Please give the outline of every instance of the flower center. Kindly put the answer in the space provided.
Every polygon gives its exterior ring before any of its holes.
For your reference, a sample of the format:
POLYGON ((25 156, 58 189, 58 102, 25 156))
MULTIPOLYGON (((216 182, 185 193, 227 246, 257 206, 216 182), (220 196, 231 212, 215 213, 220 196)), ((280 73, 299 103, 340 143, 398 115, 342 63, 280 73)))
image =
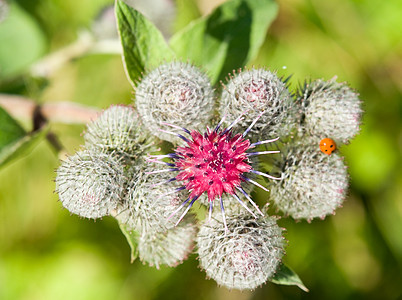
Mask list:
POLYGON ((187 141, 187 146, 183 147, 178 147, 175 152, 178 156, 175 165, 179 172, 176 178, 176 180, 185 182, 186 189, 190 191, 190 198, 199 197, 202 193, 207 192, 209 201, 213 201, 216 197, 220 198, 223 193, 234 194, 234 188, 239 187, 242 180, 242 174, 251 170, 251 166, 248 162, 246 150, 250 148, 250 142, 239 134, 233 136, 230 130, 224 130, 219 132, 208 130, 203 136, 197 131, 192 131, 191 134, 192 139, 187 141))

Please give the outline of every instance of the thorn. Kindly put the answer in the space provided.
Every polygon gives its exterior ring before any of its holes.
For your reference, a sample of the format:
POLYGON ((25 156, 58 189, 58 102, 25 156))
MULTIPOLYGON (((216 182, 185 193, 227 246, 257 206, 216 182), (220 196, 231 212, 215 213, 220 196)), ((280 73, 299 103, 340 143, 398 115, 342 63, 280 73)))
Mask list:
POLYGON ((250 144, 249 148, 254 148, 256 146, 263 144, 274 142, 280 139, 279 138, 278 136, 277 138, 268 140, 261 141, 254 143, 250 144))
POLYGON ((284 178, 282 177, 275 177, 271 175, 255 170, 251 170, 249 171, 255 174, 259 175, 275 180, 281 180, 284 178))
POLYGON ((263 217, 264 215, 261 211, 258 206, 251 198, 244 189, 240 187, 235 187, 239 190, 243 193, 243 194, 256 209, 263 217))
POLYGON ((173 194, 185 189, 187 187, 183 186, 178 188, 177 188, 172 191, 165 193, 157 197, 156 200, 160 199, 160 198, 170 194, 173 194))
POLYGON ((221 209, 223 220, 224 225, 225 229, 225 235, 229 233, 228 227, 227 226, 226 219, 225 215, 223 201, 221 196, 220 198, 220 203, 221 209))
POLYGON ((245 114, 249 111, 247 110, 243 112, 242 112, 240 116, 235 120, 225 129, 223 133, 224 133, 228 132, 231 128, 241 120, 243 119, 244 114, 245 114))
POLYGON ((187 138, 180 134, 172 132, 167 130, 161 129, 159 127, 158 131, 164 132, 169 134, 174 135, 184 140, 185 142, 190 143, 190 142, 187 138))
POLYGON ((266 151, 254 152, 250 152, 245 155, 249 156, 252 156, 265 154, 269 154, 280 153, 280 151, 278 150, 274 150, 276 151, 266 151))
POLYGON ((147 157, 147 158, 144 159, 147 161, 147 162, 161 164, 173 167, 177 166, 173 163, 170 163, 162 161, 160 161, 156 159, 152 159, 147 157))
POLYGON ((223 117, 219 123, 217 125, 214 130, 216 132, 217 132, 222 124, 226 118, 226 112, 223 117))
POLYGON ((182 208, 190 201, 190 197, 189 197, 173 212, 172 214, 168 216, 167 220, 169 220, 182 208))
POLYGON ((209 217, 208 222, 210 222, 212 217, 213 206, 213 202, 215 201, 210 201, 209 212, 209 217))
POLYGON ((172 178, 168 180, 154 184, 151 185, 152 189, 153 188, 160 185, 166 184, 172 182, 176 180, 175 176, 174 178, 172 178))
POLYGON ((255 185, 268 192, 269 192, 269 190, 260 184, 255 181, 250 179, 250 178, 245 177, 244 175, 240 175, 244 180, 249 182, 255 185))
POLYGON ((251 214, 254 218, 258 218, 257 217, 247 206, 235 193, 233 195, 238 202, 251 214))
POLYGON ((179 158, 179 156, 175 153, 168 153, 170 154, 162 155, 149 155, 150 158, 160 159, 167 158, 179 158))
POLYGON ((188 134, 192 135, 191 134, 191 132, 187 129, 183 127, 178 126, 170 123, 164 122, 162 122, 159 124, 169 126, 174 128, 182 130, 188 134))
POLYGON ((265 111, 264 111, 260 113, 254 120, 251 124, 244 132, 242 135, 242 137, 245 137, 255 124, 258 121, 265 111))
POLYGON ((144 173, 148 175, 151 174, 161 173, 168 172, 179 171, 179 169, 177 168, 170 168, 168 169, 164 169, 158 170, 147 172, 144 173))
POLYGON ((190 209, 194 203, 198 198, 200 196, 195 196, 189 204, 187 208, 184 212, 180 217, 178 221, 176 222, 175 226, 177 226, 187 213, 190 209))

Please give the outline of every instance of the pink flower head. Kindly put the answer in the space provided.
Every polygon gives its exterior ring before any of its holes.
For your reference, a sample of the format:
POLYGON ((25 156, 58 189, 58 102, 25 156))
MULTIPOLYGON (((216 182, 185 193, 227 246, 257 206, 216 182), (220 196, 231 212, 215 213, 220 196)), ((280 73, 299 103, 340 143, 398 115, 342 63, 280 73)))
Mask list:
POLYGON ((234 194, 234 188, 239 187, 242 180, 241 174, 249 172, 252 168, 248 161, 247 153, 245 151, 250 147, 250 141, 244 138, 239 134, 232 136, 231 131, 212 131, 208 128, 204 136, 195 130, 191 132, 192 140, 189 141, 186 147, 178 147, 174 152, 180 157, 176 160, 175 164, 179 171, 176 180, 180 181, 184 181, 186 189, 190 191, 190 198, 199 197, 202 193, 207 192, 209 201, 213 201, 217 198, 221 198, 223 193, 234 194))
MULTIPOLYGON (((162 124, 181 129, 191 137, 188 138, 180 134, 175 134, 185 141, 186 145, 177 147, 173 153, 166 155, 157 155, 152 157, 156 159, 160 159, 168 157, 174 160, 170 163, 164 163, 172 168, 162 170, 158 170, 150 173, 157 173, 167 171, 179 172, 176 176, 167 182, 176 181, 183 182, 183 186, 176 190, 181 190, 185 189, 189 191, 189 196, 175 212, 170 217, 174 215, 187 204, 187 208, 179 220, 180 221, 199 197, 206 192, 208 196, 208 201, 210 204, 210 218, 215 199, 219 198, 225 223, 224 211, 222 197, 225 193, 231 195, 238 201, 254 216, 255 215, 243 202, 236 193, 236 190, 243 194, 257 210, 262 215, 263 215, 259 208, 241 186, 241 182, 248 182, 258 186, 266 191, 267 189, 258 183, 247 177, 248 172, 274 179, 280 179, 258 171, 254 170, 250 164, 249 157, 255 155, 273 153, 278 153, 279 151, 248 152, 246 151, 259 145, 275 141, 278 139, 262 141, 251 144, 250 140, 245 138, 246 135, 262 114, 260 114, 243 134, 234 134, 231 129, 236 123, 242 119, 243 114, 227 128, 219 130, 224 118, 212 131, 209 127, 204 134, 194 130, 190 131, 175 125, 164 123, 162 124)), ((164 132, 174 134, 173 132, 163 130, 164 132)), ((150 160, 154 162, 159 162, 161 161, 150 160)))

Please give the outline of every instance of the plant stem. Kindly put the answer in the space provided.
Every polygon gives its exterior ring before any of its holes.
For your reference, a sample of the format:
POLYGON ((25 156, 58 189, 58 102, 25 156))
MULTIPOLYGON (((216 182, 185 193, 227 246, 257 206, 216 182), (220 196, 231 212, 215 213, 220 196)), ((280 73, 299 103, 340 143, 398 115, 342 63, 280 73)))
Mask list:
POLYGON ((42 105, 38 105, 34 100, 20 96, 5 94, 0 94, 0 104, 9 114, 18 119, 33 120, 34 113, 39 111, 40 115, 44 117, 49 122, 69 124, 84 124, 96 118, 100 111, 100 109, 70 102, 62 102, 46 103, 42 105))

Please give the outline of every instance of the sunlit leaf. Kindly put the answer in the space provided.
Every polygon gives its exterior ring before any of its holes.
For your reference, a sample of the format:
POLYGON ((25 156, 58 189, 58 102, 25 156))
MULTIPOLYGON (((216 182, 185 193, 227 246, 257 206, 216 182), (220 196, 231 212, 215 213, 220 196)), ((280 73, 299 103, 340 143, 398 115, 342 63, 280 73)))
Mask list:
POLYGON ((20 158, 27 154, 29 154, 36 145, 47 135, 48 129, 44 128, 36 131, 32 133, 27 134, 21 138, 5 146, 0 149, 0 168, 6 164, 15 159, 20 158))
POLYGON ((135 260, 138 256, 138 241, 139 235, 136 231, 132 230, 130 230, 123 224, 119 222, 119 225, 120 229, 126 238, 131 250, 131 263, 135 261, 135 260))
POLYGON ((268 28, 276 16, 278 9, 277 4, 272 0, 235 0, 226 2, 220 6, 210 15, 192 23, 172 37, 170 41, 170 45, 177 55, 183 59, 188 59, 194 63, 206 69, 209 73, 214 83, 219 79, 222 79, 235 69, 242 67, 252 60, 257 54, 264 40, 268 28))
POLYGON ((127 74, 131 82, 135 87, 137 81, 141 79, 143 73, 146 71, 156 67, 160 64, 173 59, 173 53, 165 41, 160 31, 148 20, 139 12, 126 4, 122 1, 118 0, 116 3, 116 15, 119 33, 123 49, 123 60, 127 74))
POLYGON ((305 285, 303 283, 297 274, 290 268, 286 265, 282 263, 279 269, 273 277, 269 279, 272 282, 276 284, 285 285, 295 285, 297 286, 304 291, 307 292, 309 291, 305 285))
POLYGON ((177 13, 175 24, 175 28, 177 32, 178 31, 182 29, 188 25, 191 21, 198 19, 201 15, 196 3, 195 0, 177 0, 175 1, 176 5, 177 13))
POLYGON ((18 122, 13 119, 4 109, 0 107, 0 152, 5 147, 11 144, 17 140, 23 137, 26 133, 24 129, 18 124, 18 122))

